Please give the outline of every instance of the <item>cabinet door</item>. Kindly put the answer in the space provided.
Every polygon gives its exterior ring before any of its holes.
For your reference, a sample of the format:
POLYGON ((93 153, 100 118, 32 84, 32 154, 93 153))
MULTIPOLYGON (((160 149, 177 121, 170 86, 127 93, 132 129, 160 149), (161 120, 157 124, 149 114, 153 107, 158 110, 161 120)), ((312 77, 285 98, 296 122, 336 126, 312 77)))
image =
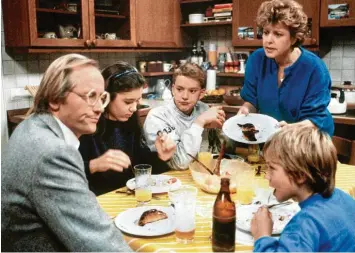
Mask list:
POLYGON ((135 21, 135 0, 123 0, 101 1, 88 0, 89 4, 90 41, 89 42, 91 48, 106 47, 136 47, 135 21))
POLYGON ((168 48, 173 48, 180 47, 182 46, 180 31, 180 0, 136 0, 136 30, 138 47, 168 48))
POLYGON ((242 47, 262 47, 262 42, 261 37, 257 38, 256 33, 257 35, 257 29, 255 20, 257 15, 258 8, 264 0, 255 0, 251 1, 245 0, 233 0, 233 16, 232 23, 233 21, 232 42, 233 46, 242 47))
POLYGON ((20 47, 24 48, 29 47, 85 47, 85 41, 89 38, 89 34, 87 0, 73 0, 70 5, 63 4, 58 1, 34 0, 3 0, 4 30, 5 32, 6 46, 11 47, 20 47))
MULTIPOLYGON (((233 46, 242 47, 262 47, 262 31, 259 31, 256 25, 256 20, 257 12, 260 6, 264 0, 255 0, 251 1, 245 0, 233 0, 233 23, 232 40, 233 46)), ((308 17, 310 31, 308 32, 307 37, 303 44, 303 45, 308 46, 314 46, 319 45, 319 11, 320 5, 319 0, 298 0, 296 1, 303 5, 304 10, 308 17)))
POLYGON ((77 0, 71 1, 71 5, 66 5, 59 2, 52 2, 41 0, 30 0, 28 12, 29 12, 30 36, 30 46, 57 47, 86 47, 85 43, 89 36, 88 13, 88 4, 87 0, 77 0), (54 32, 56 36, 56 39, 52 38, 54 32))
POLYGON ((355 0, 321 0, 321 18, 320 27, 330 27, 351 26, 355 26, 355 0))
POLYGON ((320 0, 297 0, 303 7, 304 11, 306 14, 308 18, 308 32, 306 36, 306 38, 303 44, 305 46, 318 46, 319 44, 319 36, 320 8, 320 0))

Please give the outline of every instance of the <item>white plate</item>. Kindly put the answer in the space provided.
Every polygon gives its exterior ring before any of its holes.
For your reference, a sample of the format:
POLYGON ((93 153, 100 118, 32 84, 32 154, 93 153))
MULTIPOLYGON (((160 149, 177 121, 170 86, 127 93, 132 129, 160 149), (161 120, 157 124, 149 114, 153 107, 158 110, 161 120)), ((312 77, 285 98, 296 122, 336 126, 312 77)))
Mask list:
MULTIPOLYGON (((164 193, 169 191, 169 189, 174 190, 175 190, 181 187, 182 183, 181 182, 178 178, 169 176, 167 175, 151 175, 152 185, 151 183, 152 193, 155 194, 160 193, 164 193), (169 179, 173 180, 176 179, 175 183, 169 184, 168 181, 169 179)), ((128 180, 126 184, 126 187, 131 190, 135 190, 135 179, 133 178, 129 180, 128 180)))
POLYGON ((175 228, 175 218, 174 211, 172 207, 153 206, 143 206, 140 207, 129 209, 121 213, 116 217, 114 221, 117 227, 122 231, 133 235, 144 236, 158 236, 168 234, 174 232, 175 228), (142 214, 146 211, 151 209, 156 209, 162 211, 166 213, 168 217, 168 219, 161 220, 156 222, 146 224, 145 226, 139 226, 138 222, 142 214))
POLYGON ((249 144, 255 144, 264 143, 272 135, 279 129, 279 124, 277 120, 267 115, 251 113, 246 116, 244 115, 237 115, 230 118, 224 123, 222 129, 225 135, 231 139, 235 141, 244 143, 249 144), (257 141, 250 141, 246 139, 243 135, 242 131, 238 124, 245 124, 250 123, 254 125, 256 130, 259 130, 259 132, 255 134, 257 141))
MULTIPOLYGON (((281 233, 287 224, 292 218, 300 209, 298 204, 296 202, 290 205, 271 208, 270 211, 272 214, 272 218, 274 222, 273 227, 272 234, 281 234, 281 233)), ((250 232, 251 228, 251 221, 255 213, 261 205, 244 205, 237 207, 237 219, 236 224, 239 229, 250 232)))

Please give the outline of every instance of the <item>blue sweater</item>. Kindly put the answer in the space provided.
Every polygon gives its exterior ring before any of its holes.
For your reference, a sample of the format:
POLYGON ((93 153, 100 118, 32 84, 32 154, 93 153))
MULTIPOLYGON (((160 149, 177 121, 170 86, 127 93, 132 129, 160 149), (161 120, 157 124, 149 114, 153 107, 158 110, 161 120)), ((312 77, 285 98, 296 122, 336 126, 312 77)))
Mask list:
POLYGON ((261 113, 273 117, 279 121, 283 120, 289 123, 294 123, 308 119, 312 122, 320 129, 332 136, 334 131, 334 123, 331 115, 327 109, 330 99, 330 95, 331 81, 329 73, 324 63, 319 57, 300 47, 302 53, 295 63, 284 69, 285 76, 281 86, 278 89, 278 66, 275 60, 267 57, 263 48, 255 51, 249 58, 247 63, 244 84, 241 93, 243 100, 250 103, 261 113))
POLYGON ((315 194, 299 204, 301 208, 300 212, 296 214, 286 226, 279 239, 271 237, 262 237, 255 241, 254 252, 294 252, 298 251, 307 252, 311 251, 316 252, 355 252, 355 200, 349 195, 336 188, 330 198, 324 198, 319 194, 315 194))

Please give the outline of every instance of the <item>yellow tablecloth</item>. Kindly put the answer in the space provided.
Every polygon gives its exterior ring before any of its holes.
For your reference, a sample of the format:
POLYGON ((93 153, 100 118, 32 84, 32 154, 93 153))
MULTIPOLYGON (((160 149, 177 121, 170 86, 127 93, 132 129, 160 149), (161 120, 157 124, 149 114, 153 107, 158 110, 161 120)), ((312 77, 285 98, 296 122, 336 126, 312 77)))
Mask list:
MULTIPOLYGON (((151 238, 142 238, 125 235, 125 238, 130 247, 137 252, 212 252, 211 242, 210 238, 211 234, 211 215, 204 215, 200 212, 205 209, 208 210, 214 202, 216 195, 206 193, 200 190, 199 189, 197 201, 197 207, 196 224, 195 239, 193 243, 185 245, 176 243, 174 234, 151 238)), ((128 195, 124 193, 116 193, 114 191, 98 197, 97 199, 102 207, 112 218, 116 217, 119 213, 128 209, 136 207, 136 201, 134 195, 128 195)), ((355 199, 355 166, 353 166, 342 164, 338 164, 338 168, 336 176, 336 186, 344 191, 350 193, 355 199)), ((171 171, 166 174, 179 178, 183 184, 195 185, 189 171, 171 171)), ((169 202, 167 194, 154 195, 150 205, 167 206, 169 202)), ((252 250, 251 246, 236 244, 236 251, 252 250)), ((236 196, 232 196, 233 200, 236 196)))

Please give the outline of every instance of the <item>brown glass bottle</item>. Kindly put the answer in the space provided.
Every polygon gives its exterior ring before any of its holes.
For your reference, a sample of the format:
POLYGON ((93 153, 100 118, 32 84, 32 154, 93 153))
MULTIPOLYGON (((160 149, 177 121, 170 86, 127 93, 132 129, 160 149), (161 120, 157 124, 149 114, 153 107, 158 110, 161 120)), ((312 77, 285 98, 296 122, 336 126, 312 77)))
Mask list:
POLYGON ((221 187, 214 204, 213 215, 212 240, 212 250, 215 252, 235 252, 235 243, 236 221, 236 210, 235 203, 231 200, 229 187, 230 183, 230 178, 221 178, 221 187))

